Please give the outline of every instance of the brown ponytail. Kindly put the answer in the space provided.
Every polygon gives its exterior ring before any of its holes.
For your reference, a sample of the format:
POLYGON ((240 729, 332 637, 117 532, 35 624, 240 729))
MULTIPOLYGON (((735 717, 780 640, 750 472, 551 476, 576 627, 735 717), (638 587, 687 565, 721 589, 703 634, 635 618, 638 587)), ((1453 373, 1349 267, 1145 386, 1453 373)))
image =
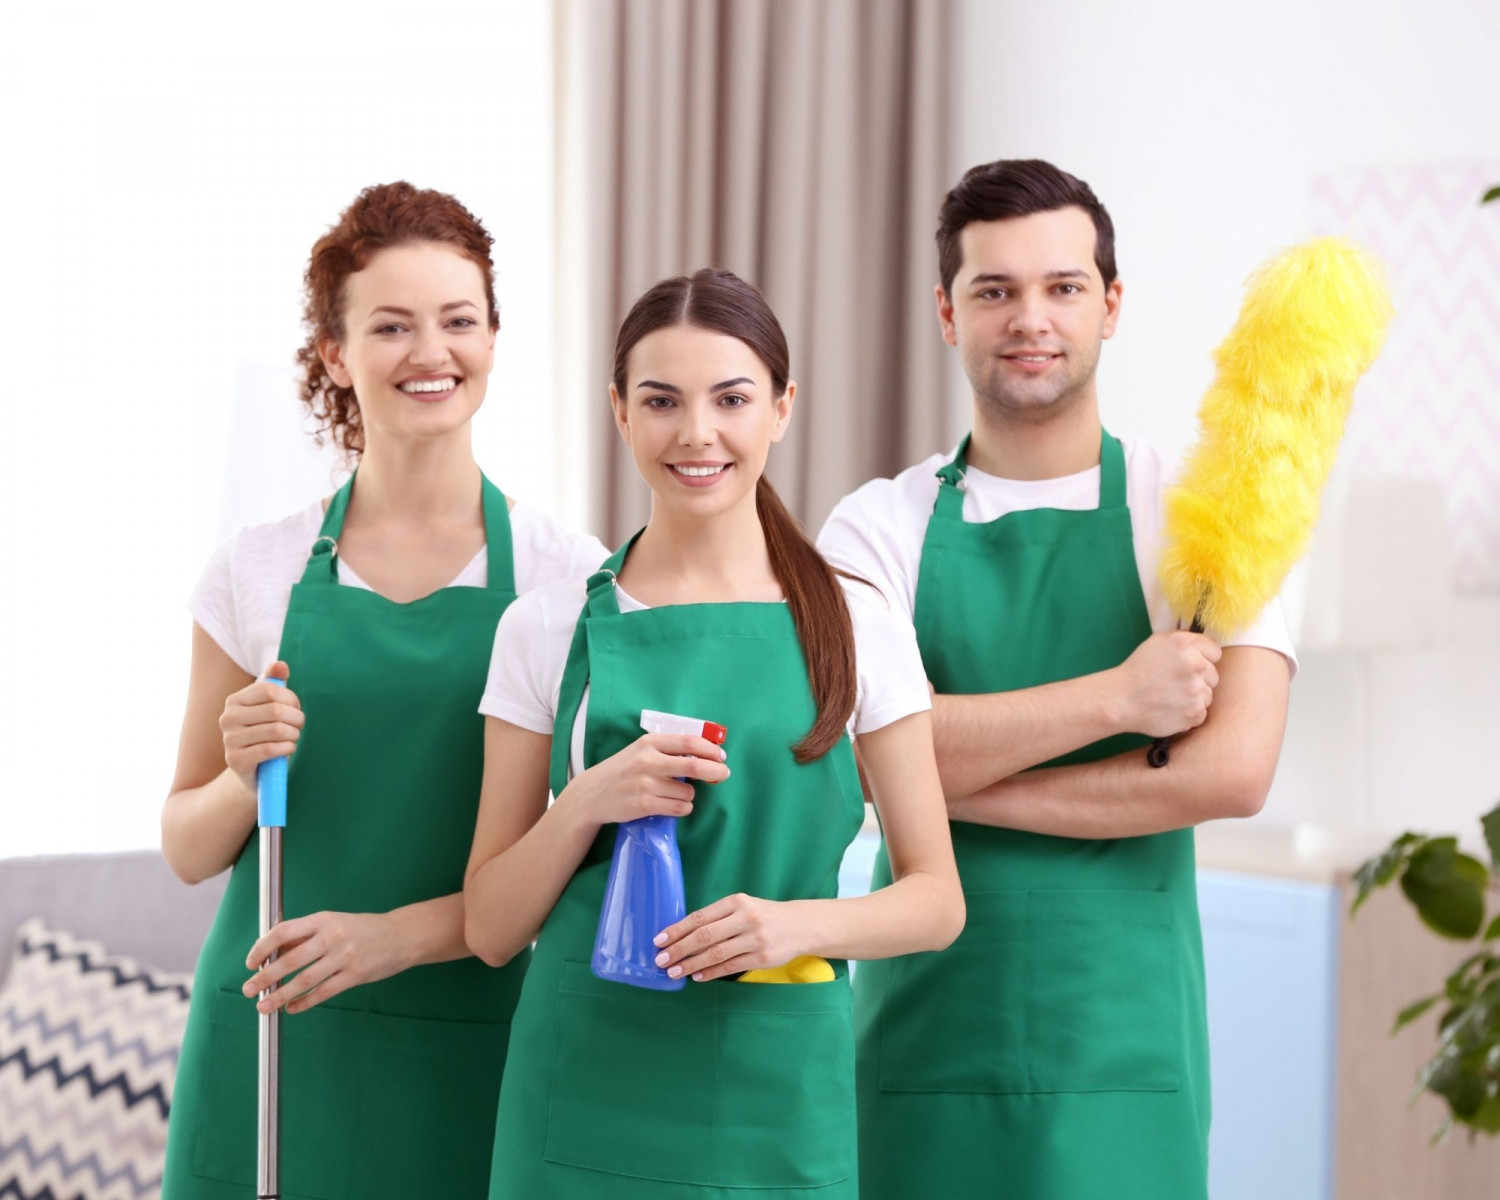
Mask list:
MULTIPOLYGON (((756 505, 773 570, 783 589, 805 659, 816 710, 814 725, 792 749, 796 761, 802 765, 821 757, 841 739, 857 698, 857 674, 852 619, 837 573, 821 556, 763 475, 756 483, 756 505)), ((615 350, 613 380, 620 395, 626 394, 629 351, 647 334, 668 326, 686 324, 734 337, 749 346, 769 369, 775 396, 784 394, 790 377, 789 354, 783 330, 759 291, 731 272, 705 268, 690 276, 679 276, 657 283, 634 304, 620 327, 615 350)))
POLYGON ((782 586, 804 653, 817 713, 814 725, 794 748, 795 761, 804 764, 818 759, 840 740, 857 699, 857 674, 852 620, 844 594, 835 572, 801 530, 764 474, 757 482, 756 503, 773 569, 782 586))

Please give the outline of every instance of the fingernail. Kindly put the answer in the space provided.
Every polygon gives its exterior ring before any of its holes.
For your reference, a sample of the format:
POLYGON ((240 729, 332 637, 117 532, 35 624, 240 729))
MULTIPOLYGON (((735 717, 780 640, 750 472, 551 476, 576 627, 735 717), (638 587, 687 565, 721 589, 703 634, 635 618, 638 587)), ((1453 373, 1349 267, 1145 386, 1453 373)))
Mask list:
POLYGON ((726 766, 726 779, 733 772, 726 766))
POLYGON ((659 947, 665 945, 667 940, 665 932, 657 934, 653 939, 653 944, 659 947))
POLYGON ((701 982, 703 979, 703 972, 696 972, 692 977, 693 981, 701 982))
POLYGON ((720 747, 719 752, 721 761, 727 761, 727 751, 720 747))
POLYGON ((663 951, 661 954, 657 955, 655 961, 657 966, 666 966, 669 956, 667 952, 663 951))
POLYGON ((676 978, 682 976, 682 968, 679 966, 672 966, 667 972, 670 978, 676 978))

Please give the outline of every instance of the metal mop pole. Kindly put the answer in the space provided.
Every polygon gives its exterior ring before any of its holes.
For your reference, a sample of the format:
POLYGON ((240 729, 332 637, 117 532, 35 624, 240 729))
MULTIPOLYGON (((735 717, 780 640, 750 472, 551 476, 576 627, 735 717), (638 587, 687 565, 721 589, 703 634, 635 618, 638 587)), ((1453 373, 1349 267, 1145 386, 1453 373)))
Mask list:
MULTIPOLYGON (((286 819, 287 759, 281 756, 259 765, 257 773, 260 879, 260 933, 262 937, 282 920, 282 834, 286 819)), ((279 1015, 279 1011, 259 1014, 257 1157, 257 1187, 259 1200, 279 1200, 279 1015)), ((268 676, 268 682, 282 683, 268 676)))

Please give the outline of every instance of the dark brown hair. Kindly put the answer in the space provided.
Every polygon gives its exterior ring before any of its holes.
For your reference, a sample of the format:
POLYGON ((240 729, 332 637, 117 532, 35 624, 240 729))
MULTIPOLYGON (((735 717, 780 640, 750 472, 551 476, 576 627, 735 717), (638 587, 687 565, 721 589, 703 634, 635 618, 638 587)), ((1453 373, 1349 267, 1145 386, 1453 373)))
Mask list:
POLYGON ((319 422, 315 438, 321 446, 325 433, 352 458, 364 450, 364 433, 358 404, 352 388, 338 387, 328 374, 317 349, 323 339, 342 342, 344 334, 345 285, 350 275, 364 268, 377 251, 399 245, 427 242, 449 245, 473 261, 483 276, 491 330, 499 330, 499 313, 494 293, 493 239, 478 220, 453 196, 402 181, 366 187, 341 215, 338 221, 313 247, 304 278, 304 321, 308 338, 295 357, 304 374, 299 391, 303 405, 319 422))
POLYGON ((1094 260, 1107 287, 1117 278, 1114 226, 1107 211, 1087 184, 1044 160, 1000 160, 971 168, 945 197, 940 212, 937 232, 940 278, 944 291, 951 296, 953 282, 962 264, 961 231, 970 223, 1020 217, 1070 207, 1079 207, 1091 217, 1096 232, 1094 260))
MULTIPOLYGON (((856 703, 857 680, 852 619, 835 570, 824 560, 782 502, 764 474, 756 484, 756 504, 772 567, 786 596, 806 662, 816 710, 815 723, 793 750, 796 761, 804 764, 819 758, 840 740, 856 703)), ((627 395, 627 365, 630 352, 641 339, 660 328, 688 325, 736 338, 754 351, 770 372, 774 396, 783 395, 790 377, 789 351, 782 327, 758 290, 729 271, 707 269, 660 281, 637 300, 621 324, 615 347, 613 381, 620 396, 627 395)))

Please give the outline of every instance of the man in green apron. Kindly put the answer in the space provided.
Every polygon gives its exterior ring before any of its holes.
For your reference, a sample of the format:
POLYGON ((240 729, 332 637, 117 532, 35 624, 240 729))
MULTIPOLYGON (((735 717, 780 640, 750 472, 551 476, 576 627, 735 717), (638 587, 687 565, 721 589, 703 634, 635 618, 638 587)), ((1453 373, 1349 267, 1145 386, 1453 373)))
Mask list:
MULTIPOLYGON (((1122 304, 1110 218, 1086 184, 1042 161, 1001 161, 972 169, 947 197, 940 217, 938 311, 944 339, 958 350, 973 390, 973 429, 954 453, 938 455, 890 480, 874 480, 839 504, 818 541, 830 562, 873 582, 913 619, 935 700, 934 731, 969 917, 965 931, 948 951, 864 964, 855 978, 862 1200, 927 1196, 1052 1200, 1191 1200, 1206 1197, 1210 1097, 1203 958, 1197 909, 1192 826, 1207 819, 1253 815, 1265 800, 1279 751, 1294 656, 1277 603, 1223 652, 1211 639, 1176 629, 1155 580, 1163 465, 1150 447, 1119 442, 1101 427, 1095 373, 1102 341, 1113 335, 1122 304), (1166 769, 1148 767, 1144 746, 1161 735, 1179 735, 1166 769)), ((873 886, 890 878, 882 847, 873 886)))

